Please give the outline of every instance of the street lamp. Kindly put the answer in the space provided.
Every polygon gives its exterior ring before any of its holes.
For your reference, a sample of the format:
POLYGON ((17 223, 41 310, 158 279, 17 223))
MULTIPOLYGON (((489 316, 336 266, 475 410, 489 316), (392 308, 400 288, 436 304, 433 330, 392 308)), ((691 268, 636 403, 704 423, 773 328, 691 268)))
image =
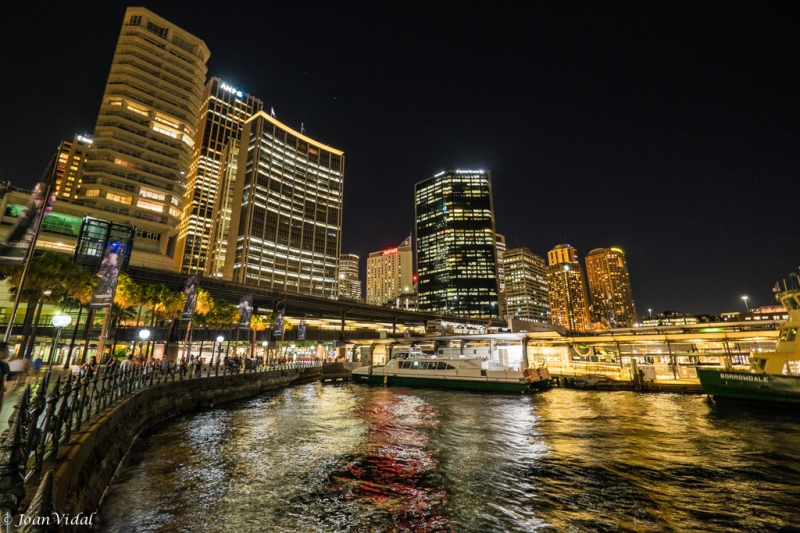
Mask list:
POLYGON ((216 341, 219 345, 218 350, 218 352, 217 364, 218 366, 221 360, 222 344, 225 340, 223 336, 219 335, 216 339, 216 341))
POLYGON ((52 326, 56 328, 56 332, 50 356, 49 366, 48 370, 52 370, 55 355, 57 351, 58 344, 62 332, 65 327, 69 326, 72 320, 70 315, 64 315, 56 314, 51 319, 52 326))
POLYGON ((144 343, 150 338, 151 332, 147 329, 143 329, 139 331, 138 335, 142 343, 140 346, 140 358, 144 347, 144 343))
POLYGON ((652 309, 648 309, 648 313, 650 318, 652 318, 652 309))
POLYGON ((743 296, 741 297, 745 304, 747 312, 748 310, 749 312, 749 307, 747 302, 748 298, 748 296, 743 296))

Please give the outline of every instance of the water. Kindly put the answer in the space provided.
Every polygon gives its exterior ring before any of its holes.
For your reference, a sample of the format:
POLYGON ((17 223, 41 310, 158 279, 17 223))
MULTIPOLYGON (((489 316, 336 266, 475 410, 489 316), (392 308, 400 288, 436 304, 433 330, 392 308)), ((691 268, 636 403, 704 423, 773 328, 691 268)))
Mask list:
POLYGON ((604 531, 651 532, 800 531, 800 415, 769 408, 714 406, 705 397, 555 389, 535 396, 511 396, 315 383, 279 391, 252 400, 184 416, 149 430, 136 442, 101 510, 99 530, 110 532, 383 532, 604 531))

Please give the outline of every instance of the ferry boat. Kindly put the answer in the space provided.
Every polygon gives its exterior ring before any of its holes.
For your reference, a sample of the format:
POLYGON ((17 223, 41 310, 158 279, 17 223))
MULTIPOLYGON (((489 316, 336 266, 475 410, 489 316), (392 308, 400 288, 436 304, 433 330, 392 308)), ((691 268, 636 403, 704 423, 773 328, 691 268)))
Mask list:
POLYGON ((553 385, 547 368, 530 369, 519 371, 484 358, 444 358, 423 355, 410 357, 405 353, 398 357, 390 359, 385 365, 374 365, 357 368, 352 371, 352 378, 354 382, 403 386, 513 393, 522 393, 548 389, 553 385))
POLYGON ((774 352, 752 353, 749 358, 750 368, 746 370, 718 369, 697 369, 698 377, 706 393, 717 399, 732 399, 777 402, 800 403, 800 340, 797 333, 800 328, 800 288, 794 287, 790 289, 785 286, 783 292, 776 286, 776 298, 787 308, 789 319, 780 326, 779 340, 774 352))

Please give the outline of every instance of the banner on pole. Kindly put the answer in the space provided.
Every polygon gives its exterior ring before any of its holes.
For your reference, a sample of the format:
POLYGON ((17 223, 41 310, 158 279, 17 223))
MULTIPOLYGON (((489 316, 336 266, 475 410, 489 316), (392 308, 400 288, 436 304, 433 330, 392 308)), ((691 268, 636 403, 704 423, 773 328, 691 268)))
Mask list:
POLYGON ((280 310, 273 324, 273 336, 278 337, 282 336, 283 332, 284 322, 283 310, 280 310))
POLYGON ((239 326, 240 329, 245 328, 249 329, 250 325, 250 320, 252 312, 253 306, 252 304, 253 300, 253 294, 249 294, 241 297, 239 302, 238 309, 240 317, 239 326))
POLYGON ((99 278, 97 286, 94 291, 89 307, 92 308, 109 308, 112 306, 121 265, 125 262, 126 248, 123 243, 115 241, 109 241, 106 245, 101 263, 97 274, 99 278))
POLYGON ((52 207, 55 202, 55 194, 46 199, 48 184, 43 182, 37 184, 33 190, 26 205, 19 212, 17 223, 12 229, 4 243, 0 247, 0 264, 13 265, 20 265, 24 263, 29 249, 33 244, 33 238, 42 215, 46 216, 52 211, 52 207))
POLYGON ((197 290, 199 286, 199 279, 198 275, 194 275, 186 279, 184 286, 184 292, 186 297, 184 310, 180 319, 192 321, 195 310, 197 297, 197 290))
POLYGON ((298 340, 305 340, 306 332, 306 324, 304 320, 301 320, 298 325, 298 340))

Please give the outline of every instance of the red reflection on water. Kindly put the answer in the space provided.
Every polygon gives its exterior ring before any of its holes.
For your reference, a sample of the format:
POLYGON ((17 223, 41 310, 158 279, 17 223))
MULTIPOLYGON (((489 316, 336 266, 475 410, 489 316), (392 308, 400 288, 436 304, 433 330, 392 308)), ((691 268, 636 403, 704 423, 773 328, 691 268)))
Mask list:
POLYGON ((381 391, 370 401, 370 406, 354 410, 353 414, 362 418, 370 429, 364 457, 347 465, 347 471, 331 477, 333 485, 341 490, 347 498, 358 498, 397 517, 397 522, 383 531, 443 532, 452 531, 452 525, 448 519, 440 514, 448 496, 443 487, 423 487, 422 478, 425 473, 437 467, 437 461, 425 449, 428 443, 427 429, 435 427, 438 423, 435 412, 426 404, 399 391, 381 391))

